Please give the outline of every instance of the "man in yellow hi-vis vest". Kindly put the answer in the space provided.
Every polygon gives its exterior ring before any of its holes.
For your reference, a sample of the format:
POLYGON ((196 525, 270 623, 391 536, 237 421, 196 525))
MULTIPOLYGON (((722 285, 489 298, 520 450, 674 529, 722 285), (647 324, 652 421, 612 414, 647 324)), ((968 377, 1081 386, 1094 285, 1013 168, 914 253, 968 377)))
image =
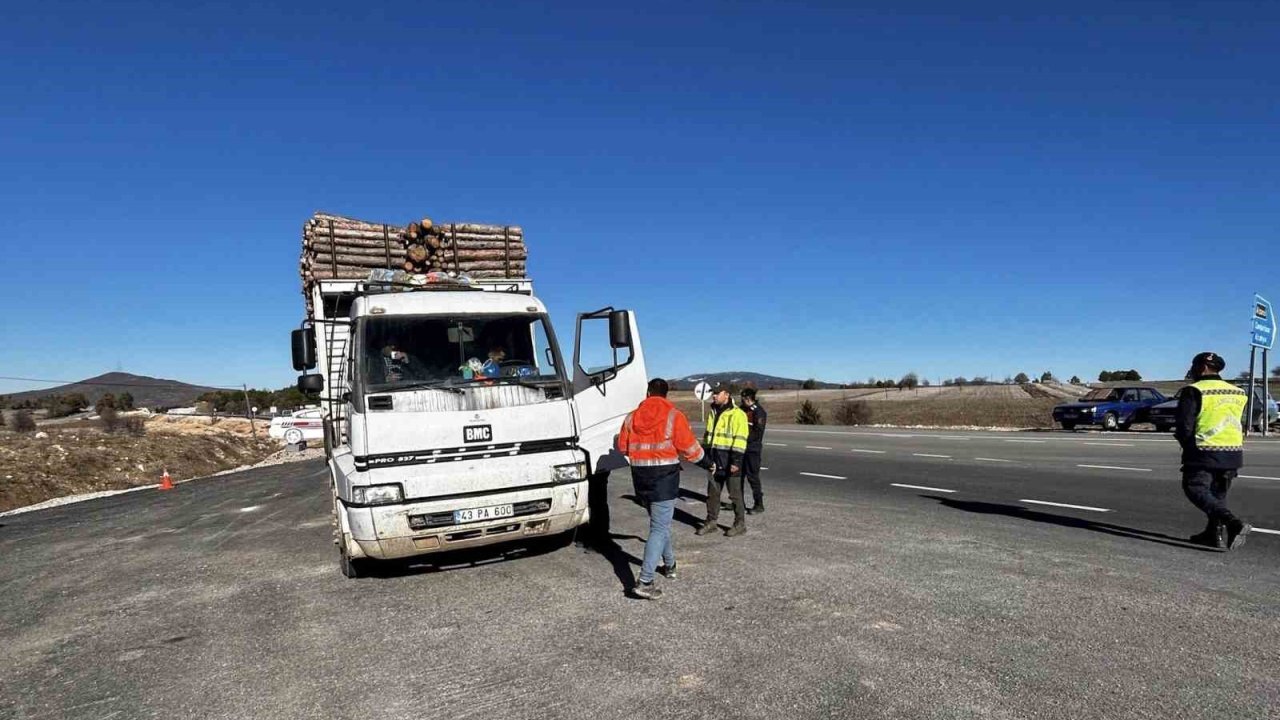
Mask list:
POLYGON ((1243 545, 1252 526, 1232 513, 1225 503, 1232 481, 1243 466, 1243 436, 1242 419, 1247 403, 1246 392, 1222 380, 1220 373, 1225 367, 1225 360, 1215 353, 1205 352, 1195 356, 1187 376, 1194 383, 1182 389, 1177 410, 1175 436, 1182 448, 1182 486, 1187 498, 1208 516, 1208 524, 1205 530, 1191 537, 1192 541, 1222 550, 1233 550, 1243 545))
POLYGON ((706 429, 703 444, 714 465, 714 470, 708 481, 707 494, 707 516, 702 526, 696 531, 696 535, 705 535, 718 529, 717 520, 720 508, 720 500, 723 487, 727 482, 735 516, 734 525, 724 533, 728 538, 746 533, 742 477, 739 473, 747 446, 749 430, 747 417, 743 410, 734 406, 729 386, 721 385, 715 388, 710 414, 707 418, 706 429))

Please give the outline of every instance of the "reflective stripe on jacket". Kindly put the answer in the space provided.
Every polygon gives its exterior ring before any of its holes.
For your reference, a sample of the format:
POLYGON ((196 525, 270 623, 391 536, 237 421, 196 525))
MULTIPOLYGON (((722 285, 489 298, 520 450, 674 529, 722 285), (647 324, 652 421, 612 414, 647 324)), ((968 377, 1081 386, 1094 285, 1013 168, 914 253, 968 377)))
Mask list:
POLYGON ((704 444, 713 449, 728 450, 732 452, 741 453, 746 451, 749 428, 746 413, 732 404, 726 408, 714 413, 707 427, 704 439, 704 444))
POLYGON ((633 467, 655 467, 667 465, 678 466, 682 458, 690 462, 699 462, 704 457, 704 451, 694 435, 684 414, 674 407, 666 398, 656 397, 646 398, 637 409, 628 415, 624 421, 617 440, 617 449, 625 455, 633 467))
POLYGON ((1200 411, 1196 419, 1195 434, 1195 446, 1202 451, 1239 451, 1243 449, 1243 430, 1241 421, 1247 406, 1247 393, 1231 384, 1221 380, 1206 379, 1196 382, 1192 386, 1199 390, 1202 397, 1200 411))

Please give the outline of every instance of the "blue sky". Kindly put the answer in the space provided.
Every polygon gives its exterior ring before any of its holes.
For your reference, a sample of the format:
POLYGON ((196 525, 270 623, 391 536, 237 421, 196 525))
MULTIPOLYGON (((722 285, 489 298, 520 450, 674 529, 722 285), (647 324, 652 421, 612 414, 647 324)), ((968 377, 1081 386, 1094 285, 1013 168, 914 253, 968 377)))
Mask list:
MULTIPOLYGON (((1280 297, 1276 234, 1280 213, 1280 5, 1263 3, 954 4, 602 3, 222 3, 182 9, 161 2, 65 3, 10 4, 0 32, 0 282, 0 376, 76 379, 115 369, 200 383, 282 386, 292 381, 286 336, 303 312, 295 273, 302 222, 317 209, 396 223, 420 216, 524 225, 536 288, 555 314, 562 343, 571 344, 573 313, 612 304, 637 310, 653 375, 739 368, 840 382, 916 371, 930 378, 1052 372, 1092 378, 1103 368, 1137 367, 1147 377, 1180 377, 1191 354, 1206 348, 1225 354, 1231 375, 1245 364, 1252 292, 1280 297)), ((34 385, 0 380, 0 393, 34 385)))

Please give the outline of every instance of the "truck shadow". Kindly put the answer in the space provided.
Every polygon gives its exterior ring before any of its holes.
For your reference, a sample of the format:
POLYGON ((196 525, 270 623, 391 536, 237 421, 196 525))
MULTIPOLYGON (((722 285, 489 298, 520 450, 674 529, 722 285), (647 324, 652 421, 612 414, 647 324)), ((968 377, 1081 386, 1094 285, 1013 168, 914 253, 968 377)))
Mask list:
POLYGON ((549 554, 568 546, 573 540, 573 533, 566 533, 558 536, 513 541, 509 543, 441 552, 433 555, 396 560, 379 561, 371 564, 365 571, 370 578, 392 578, 469 569, 519 559, 549 554))
POLYGON ((1068 516, 1052 514, 1025 508, 1021 506, 974 501, 967 501, 933 495, 920 495, 926 498, 935 500, 947 507, 973 513, 1001 515, 1031 521, 1097 532, 1120 537, 1132 538, 1194 551, 1217 553, 1216 549, 1194 544, 1185 539, 1160 533, 1068 516))

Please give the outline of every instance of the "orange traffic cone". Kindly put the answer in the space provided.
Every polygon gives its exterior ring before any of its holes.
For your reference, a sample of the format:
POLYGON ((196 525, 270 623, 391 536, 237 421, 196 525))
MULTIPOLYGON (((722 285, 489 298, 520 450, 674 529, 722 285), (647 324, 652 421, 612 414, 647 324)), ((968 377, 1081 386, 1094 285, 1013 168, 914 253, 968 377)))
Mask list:
POLYGON ((170 490, 175 489, 169 473, 166 468, 163 473, 161 481, 158 488, 160 490, 170 490))

